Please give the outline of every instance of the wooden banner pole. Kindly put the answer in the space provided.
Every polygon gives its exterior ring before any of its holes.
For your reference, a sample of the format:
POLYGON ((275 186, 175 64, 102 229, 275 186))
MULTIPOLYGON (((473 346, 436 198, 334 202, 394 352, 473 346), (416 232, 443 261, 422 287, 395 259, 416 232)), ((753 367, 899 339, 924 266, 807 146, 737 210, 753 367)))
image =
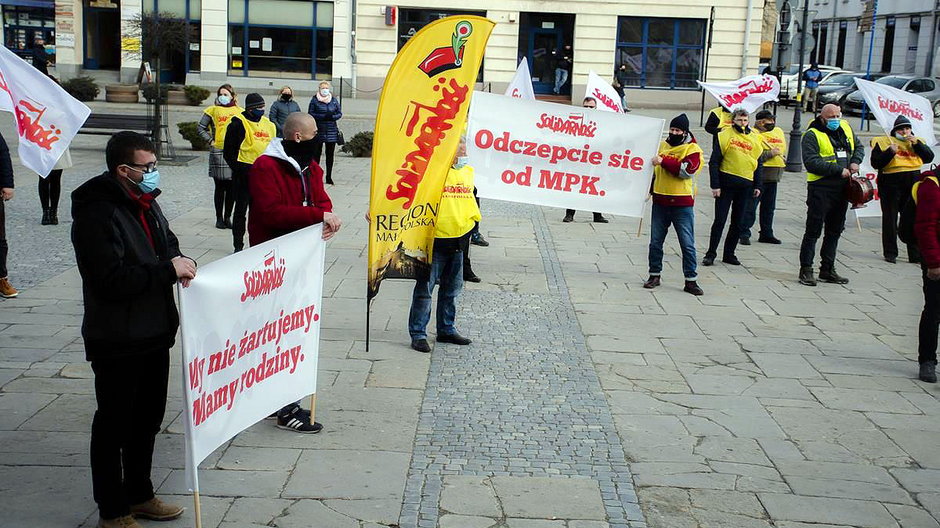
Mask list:
POLYGON ((195 524, 195 528, 202 528, 201 517, 201 511, 200 496, 198 491, 194 490, 193 492, 194 508, 195 524))
POLYGON ((312 393, 310 397, 310 420, 311 426, 315 421, 316 396, 316 393, 312 393))

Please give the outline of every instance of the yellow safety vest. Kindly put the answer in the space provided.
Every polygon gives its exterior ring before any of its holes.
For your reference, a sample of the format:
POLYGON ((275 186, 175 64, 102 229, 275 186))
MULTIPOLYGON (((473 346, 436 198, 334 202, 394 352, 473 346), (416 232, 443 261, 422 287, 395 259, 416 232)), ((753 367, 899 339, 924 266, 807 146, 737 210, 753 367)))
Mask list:
POLYGON ((927 180, 932 180, 936 185, 940 186, 940 180, 936 177, 930 176, 914 183, 912 187, 911 193, 916 206, 918 198, 917 195, 920 184, 927 180))
POLYGON ((713 108, 710 112, 710 114, 714 115, 718 118, 719 122, 719 129, 722 130, 728 128, 732 125, 732 120, 733 116, 732 113, 719 106, 720 107, 713 108))
POLYGON ((907 141, 901 141, 893 137, 879 137, 871 140, 871 145, 873 149, 876 145, 883 151, 887 151, 891 144, 897 145, 898 149, 891 161, 886 166, 882 168, 880 172, 884 174, 890 174, 902 172, 919 171, 923 164, 923 160, 920 157, 913 149, 911 142, 907 141))
POLYGON ((446 176, 438 214, 435 226, 435 238, 456 238, 467 234, 481 218, 481 215, 473 194, 474 186, 474 171, 473 167, 466 165, 460 169, 450 168, 446 176))
MULTIPOLYGON (((819 155, 826 161, 830 163, 837 163, 837 158, 835 150, 827 134, 812 127, 805 133, 814 133, 817 139, 819 150, 819 155)), ((848 140, 849 144, 849 151, 847 155, 850 159, 854 149, 854 135, 851 128, 846 120, 841 120, 840 125, 848 140)), ((823 178, 823 176, 807 172, 807 182, 813 182, 823 178)))
POLYGON ((755 171, 758 165, 759 159, 763 152, 764 146, 757 133, 742 134, 733 128, 725 128, 718 135, 719 144, 723 158, 719 171, 753 181, 755 171))
MULTIPOLYGON (((659 165, 654 167, 654 175, 653 192, 658 195, 675 196, 694 196, 696 192, 696 177, 686 179, 680 178, 659 165)), ((662 140, 658 153, 662 158, 672 158, 680 161, 694 153, 702 154, 702 149, 695 143, 685 143, 674 147, 662 140)), ((696 174, 702 169, 700 164, 696 174)))
POLYGON ((786 150, 786 137, 784 131, 779 127, 775 127, 772 131, 758 133, 768 150, 775 148, 780 149, 781 154, 767 159, 764 163, 764 167, 785 167, 786 164, 783 155, 786 150))
POLYGON ((259 122, 254 122, 244 118, 241 114, 236 114, 231 118, 241 120, 245 129, 245 137, 240 147, 237 161, 248 164, 253 164, 256 159, 262 155, 270 142, 276 135, 276 125, 263 115, 259 122))
POLYGON ((240 114, 244 110, 236 105, 228 107, 216 105, 212 105, 203 112, 212 118, 214 127, 214 139, 213 143, 214 147, 221 150, 224 146, 224 142, 225 132, 230 121, 233 115, 240 114))

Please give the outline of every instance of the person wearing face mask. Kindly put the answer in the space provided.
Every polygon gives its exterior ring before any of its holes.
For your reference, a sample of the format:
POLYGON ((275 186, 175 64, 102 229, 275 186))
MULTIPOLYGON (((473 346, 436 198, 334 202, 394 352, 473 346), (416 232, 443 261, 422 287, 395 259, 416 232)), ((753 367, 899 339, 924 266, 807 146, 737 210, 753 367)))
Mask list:
POLYGON ((227 128, 233 116, 244 111, 237 104, 234 88, 228 84, 223 84, 217 90, 217 97, 214 104, 206 109, 201 117, 197 128, 200 136, 210 144, 209 161, 209 177, 213 179, 215 185, 214 202, 216 217, 216 229, 232 229, 231 215, 235 200, 233 191, 231 170, 223 155, 224 142, 227 128))
POLYGON ((326 183, 331 185, 334 183, 332 177, 335 146, 343 140, 336 122, 342 118, 342 113, 340 103, 333 95, 330 83, 322 80, 319 84, 319 90, 311 100, 308 107, 308 113, 314 117, 318 125, 317 146, 314 155, 315 160, 319 165, 323 147, 326 151, 326 183))
POLYGON ((472 192, 474 185, 474 169, 466 163, 466 138, 461 136, 453 165, 446 175, 438 213, 435 224, 435 236, 429 274, 416 279, 408 324, 412 350, 427 353, 432 351, 427 339, 427 325, 430 320, 432 302, 431 298, 435 284, 439 284, 436 320, 437 341, 459 345, 469 345, 472 341, 458 333, 455 325, 456 301, 463 286, 463 274, 464 250, 469 247, 469 237, 475 223, 482 218, 472 192))
POLYGON ((818 279, 829 283, 846 284, 849 280, 837 274, 834 268, 838 242, 844 227, 848 204, 845 193, 849 178, 858 171, 864 156, 864 148, 847 121, 842 119, 840 106, 827 103, 802 137, 801 144, 803 166, 807 172, 807 214, 805 231, 801 242, 799 282, 807 286, 817 286, 813 268, 817 239, 824 233, 820 255, 822 259, 818 279))
POLYGON ((749 127, 749 113, 741 108, 736 108, 732 113, 732 125, 722 130, 714 137, 712 151, 709 163, 710 183, 715 203, 715 214, 712 226, 709 247, 702 262, 704 266, 713 266, 724 227, 730 211, 731 219, 723 250, 722 262, 732 265, 741 265, 735 253, 740 236, 740 228, 745 209, 751 199, 760 196, 761 190, 762 162, 763 144, 757 133, 749 127))
POLYGON ((226 161, 231 169, 235 201, 233 213, 233 240, 234 252, 243 250, 247 211, 251 198, 248 181, 248 172, 254 162, 265 150, 276 134, 276 127, 264 114, 264 100, 260 94, 251 93, 246 96, 244 112, 233 115, 225 135, 223 154, 226 161))
POLYGON ((705 123, 704 127, 707 132, 715 137, 722 130, 731 126, 732 120, 732 114, 730 110, 721 105, 710 110, 709 115, 705 123))
MULTIPOLYGON (((319 223, 323 224, 323 240, 330 240, 341 227, 341 219, 332 212, 332 203, 324 187, 322 170, 313 158, 317 128, 315 120, 306 113, 296 112, 289 115, 285 120, 283 129, 284 137, 273 139, 248 171, 249 188, 252 200, 248 221, 249 244, 254 246, 275 238, 319 223)), ((301 408, 299 400, 284 407, 270 417, 276 418, 278 428, 306 434, 314 434, 322 431, 322 425, 311 421, 310 412, 301 408)))
MULTIPOLYGON (((582 103, 583 108, 595 109, 597 104, 596 99, 592 97, 585 97, 582 103)), ((575 209, 566 209, 566 214, 562 221, 565 223, 573 222, 576 211, 575 209)), ((598 223, 607 223, 609 222, 600 212, 593 212, 593 222, 598 223)))
POLYGON ((682 252, 682 264, 685 281, 684 291, 697 296, 703 295, 703 291, 697 283, 696 254, 694 235, 694 199, 696 192, 696 177, 702 166, 702 151, 689 129, 689 119, 684 113, 671 120, 667 138, 661 142, 657 156, 652 159, 653 167, 651 229, 649 249, 649 278, 643 285, 647 290, 660 286, 663 263, 663 245, 670 226, 675 228, 682 252))
MULTIPOLYGON (((895 263, 898 255, 897 233, 899 212, 912 197, 913 184, 919 179, 921 166, 934 160, 934 153, 926 143, 913 135, 911 123, 907 117, 899 115, 896 119, 889 135, 871 139, 871 164, 878 172, 877 181, 879 198, 882 211, 882 239, 884 259, 888 262, 895 263)), ((917 246, 909 243, 907 247, 909 262, 915 263, 920 262, 921 256, 917 246)))
POLYGON ((291 87, 285 86, 280 89, 279 97, 271 106, 269 113, 269 119, 275 124, 277 132, 277 137, 283 137, 283 126, 288 116, 292 113, 301 111, 299 104, 293 100, 293 93, 291 87))
POLYGON ((90 460, 93 496, 99 510, 98 528, 141 528, 134 517, 162 521, 178 518, 184 509, 155 498, 151 470, 155 441, 164 418, 169 374, 170 354, 180 322, 173 291, 177 281, 185 288, 196 276, 196 262, 181 253, 178 241, 156 200, 161 191, 154 144, 142 134, 126 131, 113 134, 106 147, 107 171, 83 183, 72 194, 72 223, 71 237, 81 278, 84 307, 82 335, 86 358, 92 366, 97 407, 91 426, 90 460))
POLYGON ((781 244, 780 240, 774 236, 773 223, 776 202, 777 186, 782 177, 785 166, 784 154, 786 150, 786 136, 783 130, 775 125, 775 116, 768 110, 763 110, 757 113, 755 127, 761 140, 764 144, 764 150, 761 159, 763 163, 761 195, 752 199, 745 211, 742 223, 740 245, 750 245, 751 230, 757 219, 757 209, 760 205, 760 230, 758 242, 772 244, 781 244))

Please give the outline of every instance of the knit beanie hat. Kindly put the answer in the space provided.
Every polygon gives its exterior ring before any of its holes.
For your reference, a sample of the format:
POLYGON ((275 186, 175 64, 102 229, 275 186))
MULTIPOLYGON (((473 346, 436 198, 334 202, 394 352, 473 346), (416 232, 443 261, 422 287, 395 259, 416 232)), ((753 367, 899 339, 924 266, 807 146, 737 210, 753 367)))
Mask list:
POLYGON ((265 106, 265 103, 263 98, 260 94, 256 93, 248 93, 245 99, 245 109, 248 110, 256 108, 261 108, 265 106))
POLYGON ((912 127, 910 120, 906 117, 900 114, 896 119, 891 130, 891 135, 898 129, 904 127, 912 127))
POLYGON ((764 119, 775 119, 775 117, 773 113, 769 110, 762 110, 756 114, 755 119, 757 121, 764 119))
POLYGON ((682 113, 671 120, 670 124, 670 128, 676 128, 684 131, 685 132, 689 132, 689 128, 690 124, 689 120, 685 113, 682 113))

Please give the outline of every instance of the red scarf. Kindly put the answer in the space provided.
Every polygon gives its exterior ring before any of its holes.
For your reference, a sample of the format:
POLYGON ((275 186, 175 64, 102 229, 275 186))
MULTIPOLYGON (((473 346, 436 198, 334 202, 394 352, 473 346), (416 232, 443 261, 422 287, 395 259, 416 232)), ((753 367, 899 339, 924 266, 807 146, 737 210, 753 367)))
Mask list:
POLYGON ((148 193, 137 195, 129 191, 129 196, 136 202, 139 207, 139 218, 149 242, 152 248, 156 249, 150 226, 146 217, 146 212, 150 210, 153 202, 155 198, 152 194, 148 193))

